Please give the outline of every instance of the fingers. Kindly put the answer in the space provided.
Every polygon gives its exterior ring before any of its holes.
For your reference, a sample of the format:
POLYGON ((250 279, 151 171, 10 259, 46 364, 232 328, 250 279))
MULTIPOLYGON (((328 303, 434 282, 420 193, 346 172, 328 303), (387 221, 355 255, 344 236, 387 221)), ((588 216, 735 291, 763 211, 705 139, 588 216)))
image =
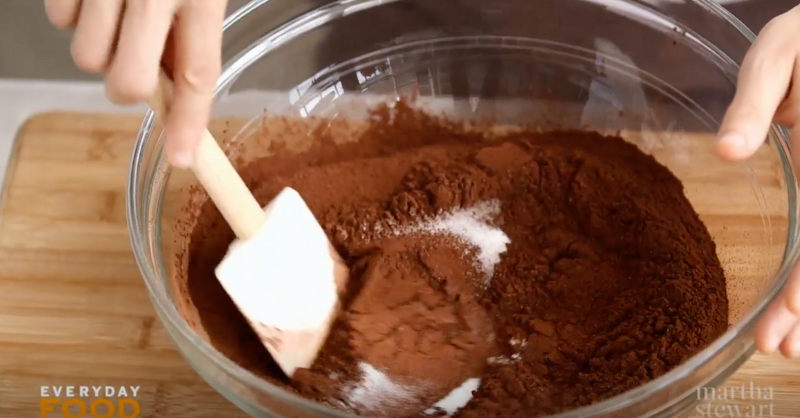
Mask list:
MULTIPOLYGON (((782 296, 783 302, 786 306, 788 311, 800 318, 800 265, 795 267, 795 268, 784 289, 782 296)), ((793 147, 800 146, 800 126, 796 126, 793 130, 792 135, 793 143, 793 147)))
POLYGON ((736 94, 723 119, 719 132, 719 140, 715 151, 720 158, 733 161, 744 159, 752 155, 763 144, 777 109, 785 97, 790 84, 797 49, 791 45, 795 38, 792 34, 798 31, 794 16, 786 15, 773 20, 764 28, 746 56, 739 73, 736 94))
POLYGON ((178 19, 174 31, 175 52, 173 77, 174 89, 170 112, 166 123, 167 137, 166 149, 171 163, 175 166, 185 168, 192 164, 197 145, 207 126, 213 98, 213 94, 220 71, 222 26, 225 12, 225 2, 218 0, 191 0, 184 3, 178 14, 178 19))
POLYGON ((118 24, 123 7, 124 0, 83 0, 81 6, 76 30, 73 37, 71 49, 73 60, 80 69, 88 72, 97 73, 105 71, 111 60, 112 53, 118 30, 118 24))
POLYGON ((45 8, 48 18, 53 25, 61 29, 70 29, 76 26, 81 6, 81 0, 45 0, 45 8))
POLYGON ((800 321, 797 321, 794 326, 789 332, 781 344, 780 347, 781 354, 788 358, 796 358, 800 357, 800 321))
POLYGON ((800 121, 800 84, 800 57, 800 52, 795 59, 792 80, 789 93, 779 107, 774 118, 774 122, 784 126, 794 128, 800 121))
POLYGON ((783 298, 777 298, 767 309, 760 321, 756 330, 756 345, 759 351, 767 354, 772 353, 776 350, 787 335, 794 327, 798 320, 797 318, 786 306, 783 298))
POLYGON ((110 67, 106 79, 107 94, 112 101, 119 103, 134 103, 148 98, 153 92, 156 86, 164 44, 171 26, 177 0, 126 0, 125 5, 125 13, 121 25, 119 38, 113 62, 110 67))

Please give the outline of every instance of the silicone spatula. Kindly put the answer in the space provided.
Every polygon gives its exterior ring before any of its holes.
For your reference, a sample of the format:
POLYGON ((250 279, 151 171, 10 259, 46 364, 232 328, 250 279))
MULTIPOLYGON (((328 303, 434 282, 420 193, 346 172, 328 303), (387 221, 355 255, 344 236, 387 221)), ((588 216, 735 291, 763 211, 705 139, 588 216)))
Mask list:
MULTIPOLYGON (((337 283, 341 285, 347 279, 348 271, 342 260, 330 244, 325 233, 299 194, 287 187, 264 208, 260 206, 212 135, 206 129, 197 150, 192 170, 238 238, 230 246, 226 255, 215 271, 216 277, 286 375, 291 378, 297 369, 311 366, 327 337, 338 310, 337 283)), ((148 103, 157 115, 163 119, 168 113, 173 90, 170 78, 162 71, 158 90, 148 103)))

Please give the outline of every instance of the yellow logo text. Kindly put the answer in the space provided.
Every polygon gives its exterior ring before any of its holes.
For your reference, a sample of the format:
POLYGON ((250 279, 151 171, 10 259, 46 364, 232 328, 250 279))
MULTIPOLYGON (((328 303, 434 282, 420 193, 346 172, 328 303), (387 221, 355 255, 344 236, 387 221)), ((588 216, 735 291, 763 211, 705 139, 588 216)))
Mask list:
POLYGON ((141 414, 141 406, 135 398, 140 387, 83 386, 67 386, 55 387, 41 386, 40 418, 49 418, 53 413, 66 418, 139 418, 141 414))

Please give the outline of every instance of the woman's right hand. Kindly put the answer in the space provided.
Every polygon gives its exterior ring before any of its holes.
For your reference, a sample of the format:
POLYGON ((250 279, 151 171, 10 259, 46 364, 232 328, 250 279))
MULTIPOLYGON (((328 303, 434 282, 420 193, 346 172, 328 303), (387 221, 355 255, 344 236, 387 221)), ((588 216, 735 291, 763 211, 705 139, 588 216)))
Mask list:
POLYGON ((162 65, 171 70, 174 86, 174 94, 165 124, 167 137, 166 148, 171 164, 183 168, 191 166, 198 143, 208 123, 213 96, 221 66, 222 25, 225 15, 227 0, 45 0, 47 15, 54 25, 63 29, 75 29, 71 47, 72 56, 77 66, 85 71, 105 74, 106 95, 113 103, 130 104, 146 100, 154 93, 162 65))

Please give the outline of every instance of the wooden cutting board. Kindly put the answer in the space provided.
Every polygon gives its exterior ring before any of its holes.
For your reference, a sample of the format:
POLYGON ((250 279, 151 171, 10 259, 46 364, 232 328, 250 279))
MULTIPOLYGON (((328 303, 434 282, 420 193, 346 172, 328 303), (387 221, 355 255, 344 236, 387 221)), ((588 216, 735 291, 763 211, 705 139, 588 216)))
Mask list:
MULTIPOLYGON (((142 118, 135 116, 55 113, 35 116, 20 130, 0 201, 0 417, 32 418, 41 416, 42 386, 140 386, 136 397, 142 417, 233 418, 246 416, 201 380, 180 355, 157 318, 131 252, 126 224, 124 191, 132 146, 142 118)), ((765 417, 800 417, 800 361, 790 361, 777 356, 756 355, 726 384, 726 388, 745 386, 772 392, 773 399, 724 401, 719 399, 703 402, 712 408, 694 416, 745 417, 748 405, 756 405, 765 417), (714 409, 727 404, 737 409, 714 409)), ((211 129, 217 132, 223 127, 220 123, 211 129)), ((52 413, 46 417, 62 417, 61 413, 52 413)))

